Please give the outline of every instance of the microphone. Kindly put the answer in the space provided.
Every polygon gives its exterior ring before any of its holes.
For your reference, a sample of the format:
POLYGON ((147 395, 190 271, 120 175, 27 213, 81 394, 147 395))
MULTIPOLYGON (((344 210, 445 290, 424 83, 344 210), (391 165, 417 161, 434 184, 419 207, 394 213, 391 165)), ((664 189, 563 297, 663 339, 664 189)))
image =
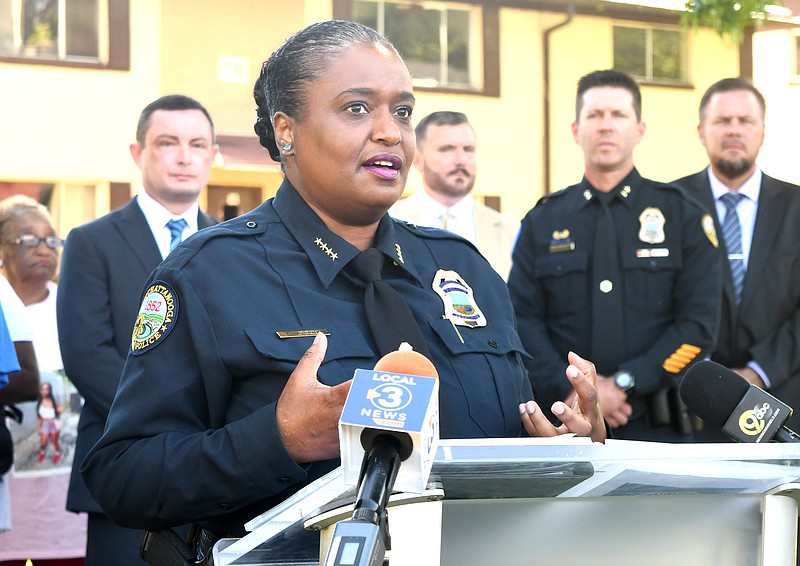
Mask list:
POLYGON ((377 441, 389 435, 399 442, 399 452, 404 463, 396 479, 396 490, 412 493, 424 493, 439 440, 438 373, 430 360, 403 342, 397 351, 390 352, 378 361, 372 370, 356 369, 339 423, 340 448, 344 483, 355 486, 362 481, 365 455, 377 441))
POLYGON ((740 376, 726 367, 711 361, 700 361, 691 366, 683 377, 679 389, 682 400, 693 412, 707 423, 721 428, 724 433, 736 441, 747 443, 760 443, 772 441, 792 443, 800 442, 800 436, 784 425, 793 412, 792 408, 757 386, 750 384, 740 376))
POLYGON ((357 494, 352 519, 336 524, 323 566, 380 566, 390 545, 386 506, 396 483, 398 491, 424 492, 438 443, 438 373, 429 359, 411 349, 410 345, 402 343, 399 350, 389 353, 379 360, 373 370, 356 370, 339 424, 344 483, 352 483, 356 462, 360 461, 357 477, 357 494))

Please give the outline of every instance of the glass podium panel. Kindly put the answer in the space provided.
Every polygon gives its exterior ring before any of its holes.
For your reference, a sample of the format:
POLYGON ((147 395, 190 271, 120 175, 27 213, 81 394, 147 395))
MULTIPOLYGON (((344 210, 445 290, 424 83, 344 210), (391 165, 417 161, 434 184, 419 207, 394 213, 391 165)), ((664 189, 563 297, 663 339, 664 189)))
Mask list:
MULTIPOLYGON (((554 521, 559 512, 551 510, 552 505, 563 505, 561 511, 576 508, 568 500, 601 517, 600 507, 614 503, 632 517, 636 516, 636 502, 647 503, 666 518, 671 510, 659 510, 659 498, 679 500, 688 512, 697 504, 697 515, 721 498, 730 509, 719 514, 749 513, 751 518, 742 522, 746 540, 761 540, 761 497, 779 493, 793 497, 800 489, 800 444, 672 444, 610 440, 605 444, 593 444, 586 438, 560 437, 551 439, 441 440, 425 495, 396 494, 390 504, 390 531, 394 509, 409 503, 441 500, 443 507, 441 532, 443 557, 454 546, 446 541, 460 517, 479 522, 502 509, 523 515, 535 503, 538 515, 554 521)), ((320 563, 320 531, 351 514, 355 488, 343 484, 340 470, 335 470, 247 524, 248 536, 220 541, 215 549, 215 563, 221 566, 274 564, 306 566, 320 563)), ((717 515, 706 519, 720 524, 719 529, 727 528, 717 515)), ((468 541, 458 541, 458 548, 469 548, 468 541)), ((442 564, 471 562, 442 559, 442 564)), ((604 530, 602 520, 593 530, 604 530)))

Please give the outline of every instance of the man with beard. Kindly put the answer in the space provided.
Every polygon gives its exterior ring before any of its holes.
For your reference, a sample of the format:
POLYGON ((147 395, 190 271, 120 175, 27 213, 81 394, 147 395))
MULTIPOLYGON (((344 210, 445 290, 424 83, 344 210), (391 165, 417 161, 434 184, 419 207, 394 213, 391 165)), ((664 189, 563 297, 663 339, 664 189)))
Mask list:
MULTIPOLYGON (((764 140, 765 99, 747 79, 725 78, 710 86, 700 101, 698 129, 700 141, 706 149, 710 163, 709 167, 676 182, 696 197, 713 214, 723 253, 723 288, 721 318, 717 345, 711 359, 730 368, 749 382, 767 390, 796 409, 800 409, 800 349, 796 346, 800 330, 800 191, 797 186, 772 178, 761 171, 755 161, 764 140)), ((705 429, 702 439, 707 441, 726 440, 721 431, 705 429)), ((796 411, 787 424, 792 429, 800 428, 800 412, 796 411)))
POLYGON ((420 226, 442 228, 464 237, 474 245, 502 277, 507 278, 511 265, 511 254, 519 229, 518 222, 475 200, 471 195, 476 176, 476 139, 474 131, 463 112, 439 111, 431 114, 421 120, 415 129, 417 144, 414 164, 422 177, 422 189, 395 204, 389 211, 392 216, 420 226))

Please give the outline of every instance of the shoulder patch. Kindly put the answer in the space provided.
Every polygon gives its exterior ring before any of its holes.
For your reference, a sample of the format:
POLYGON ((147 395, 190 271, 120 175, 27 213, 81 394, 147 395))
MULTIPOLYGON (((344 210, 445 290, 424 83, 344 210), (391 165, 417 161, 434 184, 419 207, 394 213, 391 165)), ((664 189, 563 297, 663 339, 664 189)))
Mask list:
POLYGON ((138 313, 132 336, 131 349, 132 354, 137 355, 144 353, 161 343, 172 330, 176 322, 179 308, 177 296, 172 287, 164 281, 155 281, 146 291, 138 313))

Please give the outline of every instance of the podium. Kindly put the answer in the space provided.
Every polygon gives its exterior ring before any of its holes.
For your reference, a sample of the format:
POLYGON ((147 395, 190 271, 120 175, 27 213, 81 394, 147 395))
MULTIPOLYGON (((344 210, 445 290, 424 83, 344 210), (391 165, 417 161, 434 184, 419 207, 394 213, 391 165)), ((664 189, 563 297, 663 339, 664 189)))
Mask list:
MULTIPOLYGON (((425 494, 393 494, 389 507, 391 550, 387 552, 389 566, 501 566, 575 564, 581 561, 594 565, 607 566, 693 566, 794 566, 796 562, 798 501, 800 497, 800 444, 672 444, 610 440, 606 445, 592 444, 588 439, 559 437, 551 439, 442 440, 425 494)), ((246 525, 249 534, 240 539, 223 539, 213 548, 216 566, 252 565, 315 566, 322 563, 335 522, 351 517, 355 489, 343 484, 341 471, 336 469, 246 525)))

